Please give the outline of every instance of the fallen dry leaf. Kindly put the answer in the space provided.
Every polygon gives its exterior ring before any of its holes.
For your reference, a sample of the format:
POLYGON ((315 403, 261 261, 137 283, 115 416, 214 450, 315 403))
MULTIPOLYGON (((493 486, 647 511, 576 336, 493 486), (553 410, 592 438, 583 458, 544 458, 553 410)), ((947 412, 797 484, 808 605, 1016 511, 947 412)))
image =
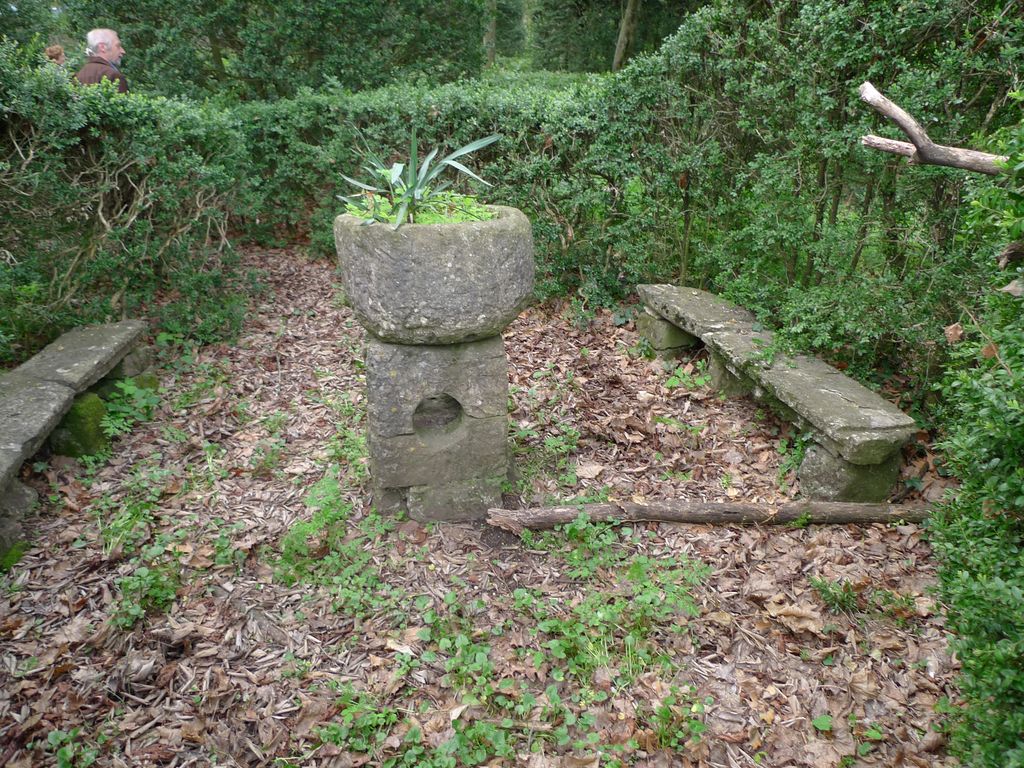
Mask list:
POLYGON ((819 611, 810 603, 794 604, 790 603, 788 598, 783 595, 779 594, 769 600, 764 606, 769 616, 779 621, 795 633, 809 632, 824 638, 824 621, 819 611))

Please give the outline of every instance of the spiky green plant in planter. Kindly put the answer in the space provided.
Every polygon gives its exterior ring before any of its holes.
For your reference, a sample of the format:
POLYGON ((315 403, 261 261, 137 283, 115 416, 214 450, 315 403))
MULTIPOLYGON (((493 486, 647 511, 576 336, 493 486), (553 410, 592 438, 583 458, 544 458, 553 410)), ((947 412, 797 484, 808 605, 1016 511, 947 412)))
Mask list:
POLYGON ((437 181, 446 168, 452 168, 486 185, 490 185, 458 160, 497 141, 501 136, 495 134, 479 139, 454 151, 435 163, 439 151, 436 147, 420 162, 418 158, 418 143, 414 127, 412 134, 408 163, 395 162, 389 166, 366 146, 363 169, 371 183, 364 182, 342 174, 342 178, 359 189, 361 193, 339 196, 345 203, 347 212, 364 220, 368 224, 379 222, 390 223, 395 230, 407 223, 438 223, 473 220, 487 220, 494 215, 470 195, 460 194, 450 189, 451 181, 437 181))

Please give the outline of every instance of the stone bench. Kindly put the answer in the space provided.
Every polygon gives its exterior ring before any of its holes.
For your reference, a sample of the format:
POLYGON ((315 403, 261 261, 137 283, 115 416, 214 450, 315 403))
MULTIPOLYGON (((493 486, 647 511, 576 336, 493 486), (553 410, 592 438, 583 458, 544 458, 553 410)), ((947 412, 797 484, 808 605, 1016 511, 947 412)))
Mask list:
POLYGON ((35 493, 16 479, 22 463, 34 455, 71 409, 76 399, 103 379, 123 378, 136 375, 149 365, 146 354, 132 353, 147 327, 143 321, 127 320, 115 323, 76 328, 66 333, 19 367, 0 376, 0 555, 22 538, 20 519, 35 503, 35 493))
POLYGON ((902 447, 917 430, 916 422, 885 399, 815 357, 768 354, 774 338, 771 332, 760 329, 752 313, 702 290, 667 285, 641 285, 636 288, 646 308, 646 316, 637 320, 638 329, 661 356, 671 356, 685 347, 703 343, 710 353, 710 371, 714 385, 728 396, 752 395, 813 436, 798 473, 803 494, 810 498, 840 501, 883 502, 890 494, 899 474, 902 447))

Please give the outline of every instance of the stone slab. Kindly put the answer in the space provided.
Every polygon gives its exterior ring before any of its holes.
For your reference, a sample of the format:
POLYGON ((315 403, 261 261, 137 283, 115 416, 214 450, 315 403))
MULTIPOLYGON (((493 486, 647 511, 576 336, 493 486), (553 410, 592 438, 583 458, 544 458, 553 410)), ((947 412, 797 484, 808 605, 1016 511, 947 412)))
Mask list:
POLYGON ((57 382, 37 379, 26 375, 20 368, 0 378, 0 488, 5 488, 15 475, 23 462, 34 454, 71 407, 76 393, 72 388, 57 382))
POLYGON ((146 330, 146 323, 138 320, 126 320, 114 323, 79 327, 67 332, 17 369, 20 374, 41 380, 60 383, 80 393, 105 376, 126 354, 138 341, 146 330))
POLYGON ((501 336, 481 341, 441 346, 402 345, 387 343, 368 335, 366 349, 368 416, 367 423, 369 435, 382 438, 414 434, 413 415, 425 397, 447 394, 458 402, 467 418, 477 419, 495 417, 508 418, 508 380, 507 361, 501 336))
POLYGON ((881 463, 898 451, 917 430, 915 422, 907 415, 877 394, 817 358, 801 357, 777 360, 769 369, 758 373, 759 382, 770 394, 797 413, 834 445, 841 457, 854 464, 865 465, 881 463))
POLYGON ((704 338, 706 345, 721 356, 726 366, 734 376, 751 378, 755 383, 754 396, 769 402, 787 419, 796 420, 818 432, 834 451, 853 464, 867 465, 881 462, 897 451, 918 429, 913 419, 883 398, 833 367, 814 357, 777 355, 768 358, 763 352, 773 341, 772 333, 733 330, 707 333, 704 338))
POLYGON ((768 368, 772 362, 765 350, 773 344, 774 336, 770 331, 753 332, 749 330, 711 331, 703 337, 705 344, 723 357, 726 364, 736 376, 747 372, 751 367, 768 368))
POLYGON ((660 284, 637 285, 637 291, 646 306, 658 315, 692 335, 702 339, 710 332, 745 330, 755 321, 754 315, 748 311, 701 289, 660 284))

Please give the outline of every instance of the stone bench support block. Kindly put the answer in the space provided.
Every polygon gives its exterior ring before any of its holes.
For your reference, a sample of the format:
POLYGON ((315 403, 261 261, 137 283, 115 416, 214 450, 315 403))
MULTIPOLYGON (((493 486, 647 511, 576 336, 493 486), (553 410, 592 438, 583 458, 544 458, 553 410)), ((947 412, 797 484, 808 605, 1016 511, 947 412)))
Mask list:
POLYGON ((0 488, 0 554, 6 553, 13 546, 24 538, 21 520, 32 511, 38 500, 38 494, 32 489, 17 480, 13 480, 4 488, 0 488))
POLYGON ((709 372, 712 385, 717 391, 729 398, 746 396, 753 393, 755 385, 753 381, 741 373, 733 372, 723 355, 715 351, 711 351, 709 357, 709 372))
POLYGON ((891 403, 834 368, 813 357, 770 354, 774 336, 759 327, 751 313, 709 293, 692 288, 663 285, 641 285, 637 290, 647 307, 659 316, 702 340, 710 352, 712 380, 729 396, 751 394, 767 403, 782 416, 812 433, 815 441, 799 471, 803 492, 813 498, 842 501, 876 502, 885 500, 898 475, 900 449, 917 429, 915 422, 891 403))
POLYGON ((817 443, 807 447, 805 457, 797 472, 803 494, 811 498, 829 501, 848 501, 852 497, 881 502, 887 498, 898 478, 901 460, 899 454, 894 454, 876 464, 852 464, 817 443))
POLYGON ((498 336, 480 341, 438 346, 390 344, 369 334, 367 341, 368 440, 375 507, 382 513, 406 512, 417 521, 484 519, 487 508, 501 504, 501 487, 508 473, 507 442, 507 362, 502 339, 498 336))
MULTIPOLYGON (((0 525, 14 531, 25 504, 14 502, 25 497, 25 489, 15 479, 21 465, 35 453, 72 407, 75 398, 110 373, 138 342, 147 327, 143 321, 127 320, 120 322, 76 328, 64 334, 15 370, 0 376, 0 497, 6 500, 0 507, 0 525)), ((0 543, 0 552, 8 549, 0 543)))
POLYGON ((675 325, 645 310, 637 317, 636 324, 637 331, 651 346, 658 355, 664 359, 676 357, 686 350, 700 344, 700 339, 682 330, 675 325))

